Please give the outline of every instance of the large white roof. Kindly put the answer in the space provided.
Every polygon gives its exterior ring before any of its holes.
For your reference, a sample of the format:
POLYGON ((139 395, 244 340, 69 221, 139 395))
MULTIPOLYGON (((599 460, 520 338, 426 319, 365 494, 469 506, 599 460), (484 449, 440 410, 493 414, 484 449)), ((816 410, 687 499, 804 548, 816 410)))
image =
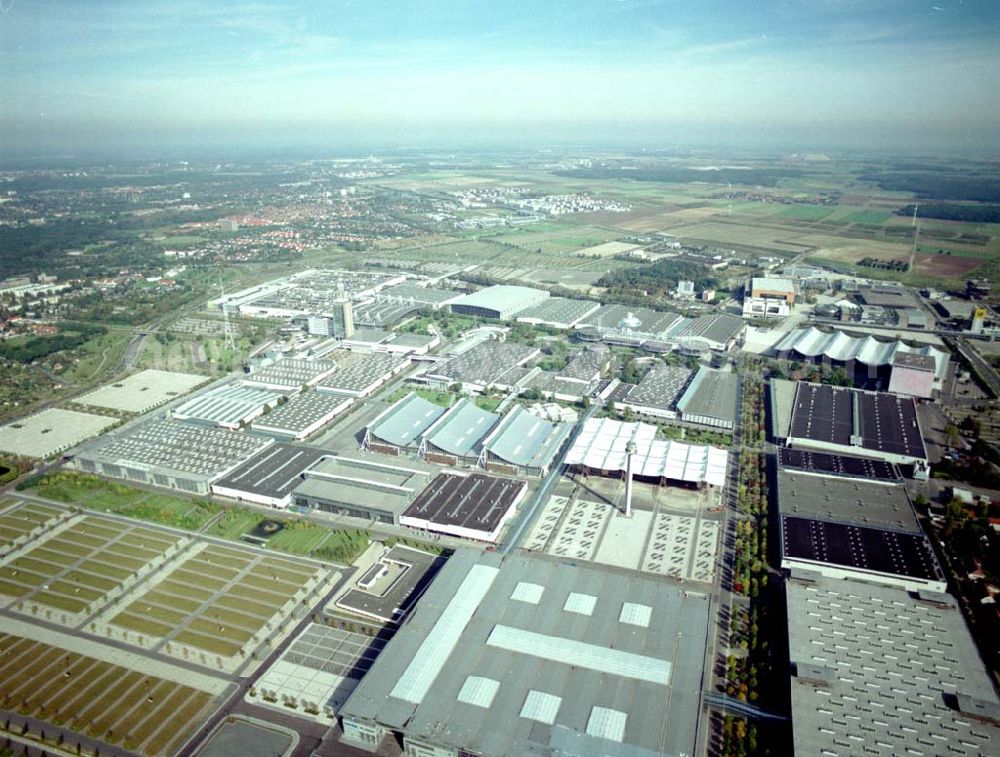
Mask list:
POLYGON ((790 331, 774 345, 773 350, 778 353, 793 351, 808 357, 825 357, 831 360, 842 362, 856 360, 870 366, 880 366, 890 364, 897 352, 929 356, 934 359, 936 377, 942 379, 947 369, 949 357, 947 353, 927 344, 917 347, 912 347, 898 340, 881 341, 870 335, 864 336, 853 336, 838 330, 827 332, 815 327, 808 327, 790 331))
POLYGON ((717 486, 724 486, 728 459, 728 451, 706 445, 694 445, 671 440, 656 439, 656 426, 639 422, 628 423, 606 418, 591 418, 586 421, 572 448, 568 452, 565 462, 571 465, 583 465, 593 469, 625 471, 626 467, 626 446, 630 440, 636 444, 633 472, 638 476, 661 477, 695 483, 706 483, 717 486))

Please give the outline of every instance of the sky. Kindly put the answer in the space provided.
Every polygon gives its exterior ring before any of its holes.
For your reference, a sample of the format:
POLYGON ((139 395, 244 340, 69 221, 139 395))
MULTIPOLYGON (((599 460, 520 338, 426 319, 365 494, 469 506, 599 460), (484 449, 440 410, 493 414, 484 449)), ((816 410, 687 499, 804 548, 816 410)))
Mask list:
POLYGON ((377 143, 444 144, 573 142, 639 144, 651 147, 699 142, 866 146, 995 150, 1000 143, 1000 2, 985 0, 544 0, 328 0, 234 3, 211 0, 0 0, 0 141, 9 151, 64 150, 104 145, 377 143))

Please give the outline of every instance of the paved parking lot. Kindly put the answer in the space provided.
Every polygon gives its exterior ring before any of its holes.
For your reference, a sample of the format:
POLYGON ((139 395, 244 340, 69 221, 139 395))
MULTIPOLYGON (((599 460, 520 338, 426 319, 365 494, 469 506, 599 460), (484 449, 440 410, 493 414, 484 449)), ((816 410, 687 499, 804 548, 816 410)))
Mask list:
POLYGON ((702 497, 702 507, 691 508, 692 492, 685 491, 680 509, 670 507, 670 492, 660 492, 648 509, 635 509, 630 518, 624 518, 620 509, 609 502, 553 495, 544 507, 523 545, 524 549, 567 558, 590 561, 662 575, 680 580, 713 583, 716 578, 716 565, 719 553, 721 520, 713 514, 707 513, 705 505, 715 506, 717 497, 702 497))

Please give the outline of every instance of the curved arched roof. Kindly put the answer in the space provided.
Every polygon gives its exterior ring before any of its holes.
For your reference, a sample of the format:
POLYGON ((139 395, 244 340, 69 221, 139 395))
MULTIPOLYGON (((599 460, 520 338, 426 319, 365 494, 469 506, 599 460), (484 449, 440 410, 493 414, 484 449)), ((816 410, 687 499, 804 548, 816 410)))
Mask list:
POLYGON ((943 379, 946 372, 949 358, 948 353, 928 344, 912 347, 899 340, 881 341, 870 335, 862 336, 853 336, 838 330, 827 332, 815 327, 791 330, 772 347, 775 353, 795 352, 807 358, 825 357, 833 361, 844 362, 855 360, 870 366, 878 367, 892 363, 897 352, 929 356, 934 360, 936 378, 943 379))

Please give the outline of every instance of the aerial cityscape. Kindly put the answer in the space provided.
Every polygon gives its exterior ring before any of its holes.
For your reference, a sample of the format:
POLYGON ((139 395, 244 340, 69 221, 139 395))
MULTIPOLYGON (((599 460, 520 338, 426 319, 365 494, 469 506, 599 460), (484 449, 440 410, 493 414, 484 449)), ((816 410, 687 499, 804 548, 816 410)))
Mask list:
POLYGON ((0 2, 0 755, 503 757, 1000 756, 1000 89, 1000 6, 977 0, 851 2, 583 0, 579 3, 212 3, 0 2))

